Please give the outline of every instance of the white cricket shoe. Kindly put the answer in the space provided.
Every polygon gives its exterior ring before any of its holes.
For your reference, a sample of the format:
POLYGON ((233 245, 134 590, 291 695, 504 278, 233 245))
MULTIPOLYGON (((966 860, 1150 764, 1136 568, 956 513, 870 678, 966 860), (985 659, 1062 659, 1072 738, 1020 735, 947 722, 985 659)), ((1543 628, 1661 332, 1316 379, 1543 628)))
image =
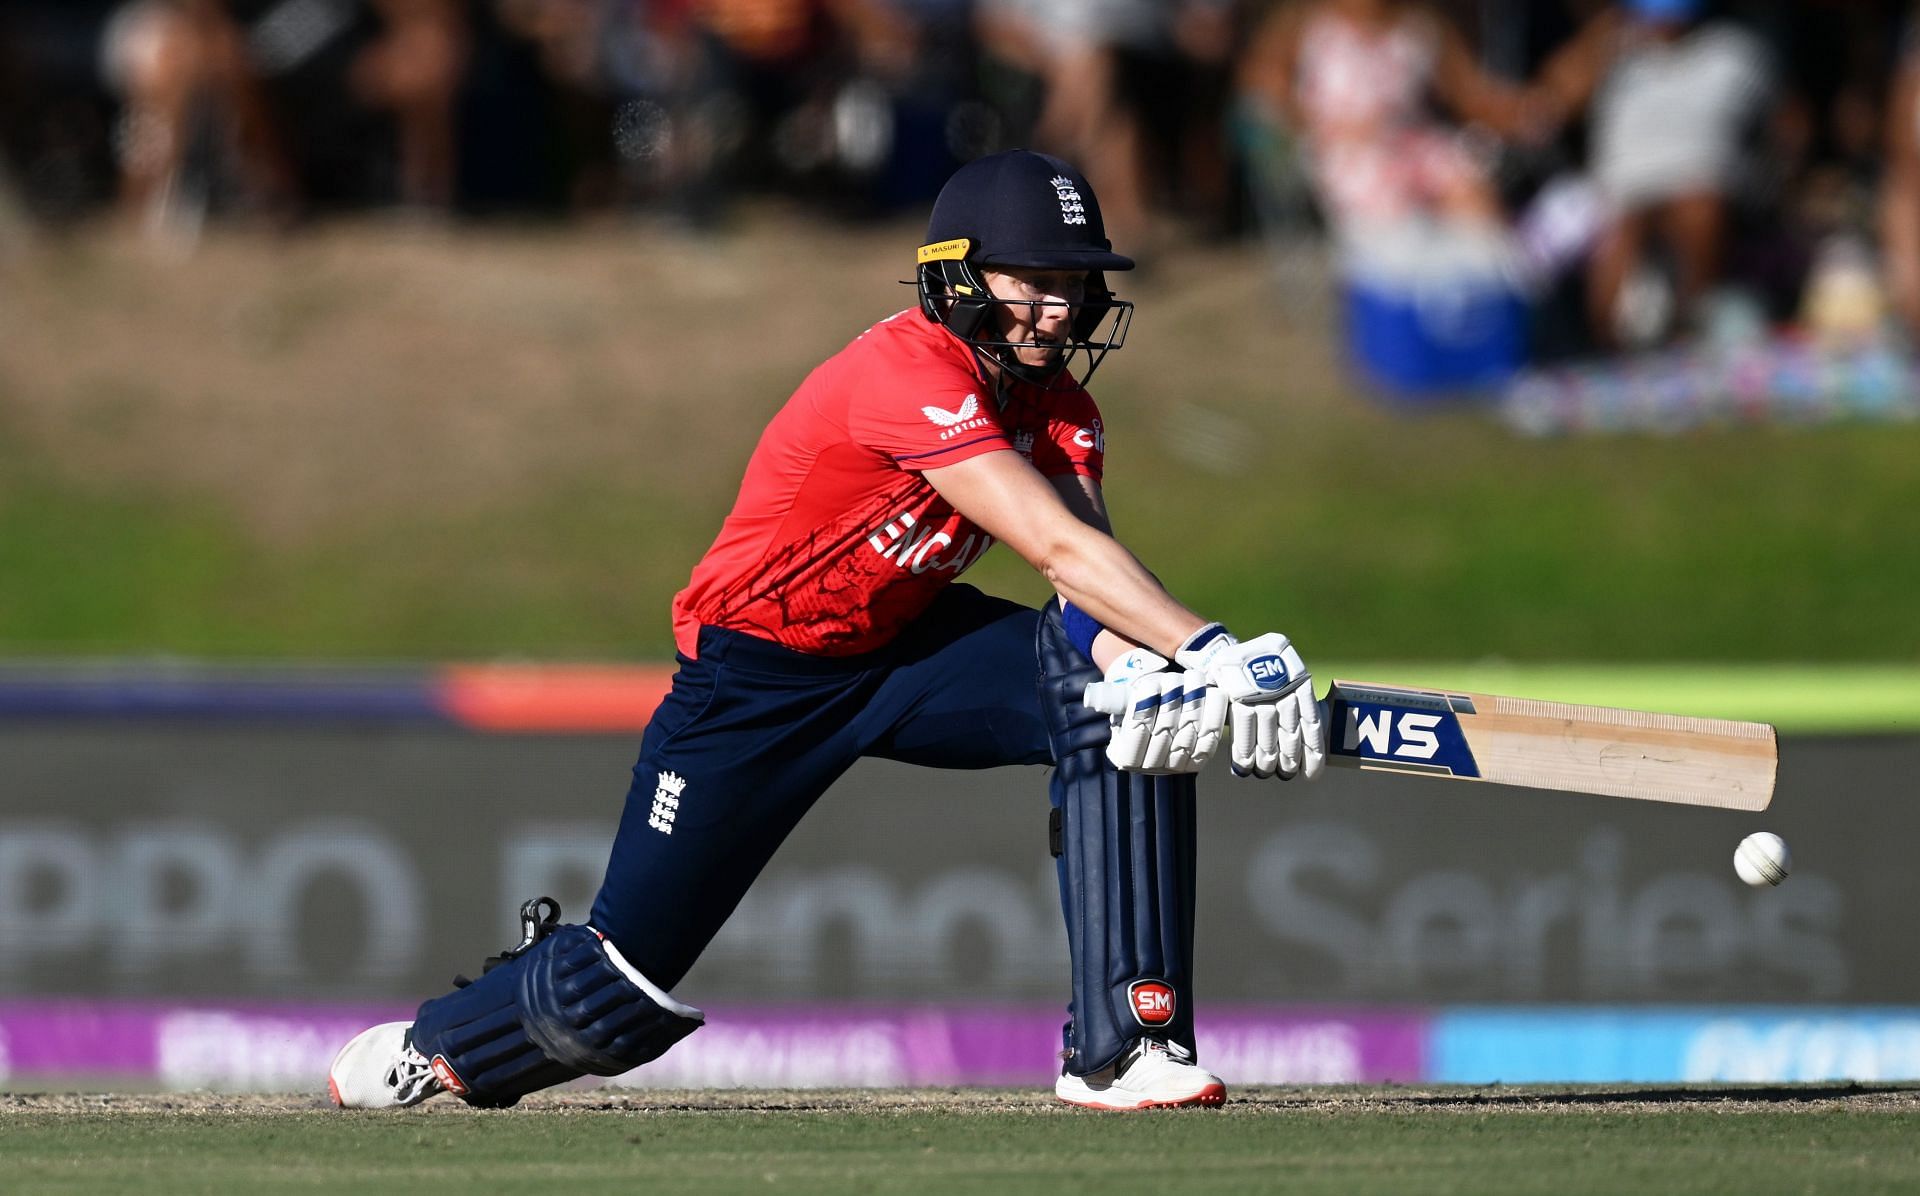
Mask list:
POLYGON ((1137 1038, 1114 1065, 1085 1077, 1062 1073, 1056 1084, 1056 1097, 1070 1104, 1098 1109, 1125 1110, 1183 1106, 1220 1106, 1226 1101, 1225 1083, 1193 1062, 1193 1054, 1180 1045, 1149 1037, 1137 1038))
POLYGON ((367 1029, 348 1042, 335 1056, 329 1068, 328 1091, 334 1104, 343 1108, 384 1108, 409 1107, 445 1090, 428 1060, 412 1046, 410 1022, 390 1022, 367 1029))

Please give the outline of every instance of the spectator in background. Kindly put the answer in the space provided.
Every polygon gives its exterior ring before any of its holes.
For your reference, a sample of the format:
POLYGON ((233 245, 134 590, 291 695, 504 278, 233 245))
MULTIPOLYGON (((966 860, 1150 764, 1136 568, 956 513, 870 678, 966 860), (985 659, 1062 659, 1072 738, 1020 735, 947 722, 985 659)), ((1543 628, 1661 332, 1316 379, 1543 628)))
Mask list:
POLYGON ((275 132, 271 125, 241 28, 218 0, 136 0, 118 7, 102 34, 102 75, 123 103, 114 136, 121 207, 151 231, 193 231, 211 204, 261 209, 290 200, 294 187, 275 132))
POLYGON ((1900 61, 1886 107, 1884 172, 1879 202, 1879 223, 1887 295, 1910 335, 1920 339, 1920 7, 1907 32, 1900 61))
POLYGON ((449 209, 457 191, 455 107, 462 83, 468 36, 466 9, 460 0, 383 0, 310 6, 267 0, 134 0, 118 7, 102 36, 102 74, 122 103, 115 139, 123 204, 151 224, 186 226, 208 210, 292 213, 296 206, 396 201, 421 210, 449 209))
MULTIPOLYGON (((691 224, 707 225, 723 217, 728 195, 743 186, 784 186, 846 199, 884 165, 894 142, 889 103, 919 92, 919 84, 950 64, 928 62, 944 10, 964 0, 497 0, 503 27, 537 47, 542 69, 557 91, 567 154, 578 171, 573 197, 577 209, 662 201, 691 224)), ((952 167, 942 160, 937 173, 943 179, 952 167)))
POLYGON ((1239 88, 1249 107, 1294 133, 1301 143, 1321 213, 1338 232, 1425 214, 1490 226, 1503 221, 1502 207, 1487 172, 1460 132, 1430 116, 1429 100, 1438 100, 1456 115, 1507 136, 1533 139, 1541 125, 1524 92, 1479 70, 1461 34, 1433 7, 1404 0, 1308 0, 1281 6, 1259 28, 1239 68, 1239 88))
POLYGON ((562 177, 566 205, 577 213, 592 213, 623 205, 656 190, 676 194, 688 178, 704 179, 710 170, 713 138, 698 109, 697 98, 711 90, 688 0, 497 0, 494 8, 504 31, 528 45, 549 92, 550 152, 562 177))
POLYGON ((1221 132, 1237 19, 1236 0, 988 0, 980 6, 979 27, 987 52, 1037 79, 1041 100, 1030 137, 1034 145, 1082 163, 1103 196, 1106 218, 1116 237, 1152 250, 1154 211, 1183 203, 1215 216, 1225 207, 1228 173, 1221 132))
POLYGON ((830 171, 835 159, 833 101, 850 68, 848 24, 865 0, 693 0, 689 11, 712 65, 714 84, 722 90, 731 128, 720 133, 726 148, 717 161, 730 190, 744 183, 776 179, 803 186, 830 171))
POLYGON ((48 10, 0 6, 0 252, 26 239, 35 216, 59 220, 76 215, 98 197, 99 180, 112 172, 101 131, 109 116, 80 83, 98 85, 97 27, 105 16, 68 6, 56 11, 49 29, 48 10))
POLYGON ((983 95, 982 58, 974 38, 975 0, 855 0, 835 9, 851 52, 847 75, 839 85, 834 103, 834 142, 845 198, 855 210, 884 211, 919 205, 932 198, 958 165, 1003 146, 1010 127, 1004 115, 983 95))
POLYGON ((1651 343, 1669 322, 1622 302, 1657 244, 1672 258, 1672 308, 1683 328, 1700 318, 1699 303, 1721 279, 1732 202, 1742 195, 1753 165, 1749 151, 1774 85, 1773 65, 1757 36, 1723 20, 1702 20, 1703 0, 1630 0, 1597 13, 1543 68, 1539 82, 1544 107, 1562 118, 1589 107, 1590 171, 1612 213, 1588 267, 1588 314, 1597 343, 1605 347, 1651 343))
POLYGON ((457 0, 373 0, 372 6, 380 21, 380 32, 358 55, 351 70, 351 88, 364 105, 390 114, 394 122, 397 199, 414 210, 445 212, 455 200, 455 105, 464 72, 469 36, 466 14, 457 0))
POLYGON ((1784 176, 1794 182, 1802 215, 1818 232, 1869 227, 1872 201, 1881 170, 1882 114, 1898 52, 1894 34, 1900 27, 1900 15, 1890 0, 1800 0, 1790 7, 1776 7, 1755 25, 1780 67, 1781 103, 1769 149, 1784 176))

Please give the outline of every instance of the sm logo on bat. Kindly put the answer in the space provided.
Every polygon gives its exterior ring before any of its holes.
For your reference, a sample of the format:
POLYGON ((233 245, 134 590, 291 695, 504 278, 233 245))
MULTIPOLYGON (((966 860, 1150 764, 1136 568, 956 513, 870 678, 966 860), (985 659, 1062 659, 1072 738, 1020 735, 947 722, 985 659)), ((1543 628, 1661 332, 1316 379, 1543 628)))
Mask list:
POLYGON ((1350 695, 1336 695, 1330 705, 1332 753, 1365 767, 1376 767, 1468 777, 1481 775, 1454 711, 1360 700, 1350 695))

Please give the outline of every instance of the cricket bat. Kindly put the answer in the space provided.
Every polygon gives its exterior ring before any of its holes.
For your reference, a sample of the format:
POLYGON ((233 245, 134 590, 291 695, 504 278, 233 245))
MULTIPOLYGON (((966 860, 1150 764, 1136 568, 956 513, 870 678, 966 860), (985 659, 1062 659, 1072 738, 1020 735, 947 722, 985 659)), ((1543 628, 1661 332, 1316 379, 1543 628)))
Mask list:
POLYGON ((1769 724, 1636 711, 1473 693, 1334 680, 1325 703, 1330 763, 1359 768, 1746 811, 1765 810, 1771 801, 1777 770, 1777 735, 1769 724))
MULTIPOLYGON (((1777 772, 1777 735, 1769 724, 1636 711, 1475 693, 1335 680, 1322 706, 1331 763, 1355 768, 1745 811, 1762 811, 1770 805, 1777 772)), ((1110 714, 1126 710, 1124 685, 1096 683, 1087 686, 1086 704, 1110 714)))

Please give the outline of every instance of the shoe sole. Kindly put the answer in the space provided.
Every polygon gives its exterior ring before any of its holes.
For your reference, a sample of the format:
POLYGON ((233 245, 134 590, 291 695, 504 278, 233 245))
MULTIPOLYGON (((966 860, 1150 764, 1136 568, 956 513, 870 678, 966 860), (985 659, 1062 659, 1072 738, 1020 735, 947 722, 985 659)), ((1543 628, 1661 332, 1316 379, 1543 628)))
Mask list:
POLYGON ((1056 1094, 1057 1099, 1071 1106, 1106 1111, 1125 1112, 1152 1109, 1196 1107, 1219 1107, 1225 1104, 1226 1094, 1224 1084, 1209 1085, 1193 1096, 1175 1100, 1157 1101, 1144 1101, 1131 1105, 1109 1104, 1076 1100, 1056 1094))

